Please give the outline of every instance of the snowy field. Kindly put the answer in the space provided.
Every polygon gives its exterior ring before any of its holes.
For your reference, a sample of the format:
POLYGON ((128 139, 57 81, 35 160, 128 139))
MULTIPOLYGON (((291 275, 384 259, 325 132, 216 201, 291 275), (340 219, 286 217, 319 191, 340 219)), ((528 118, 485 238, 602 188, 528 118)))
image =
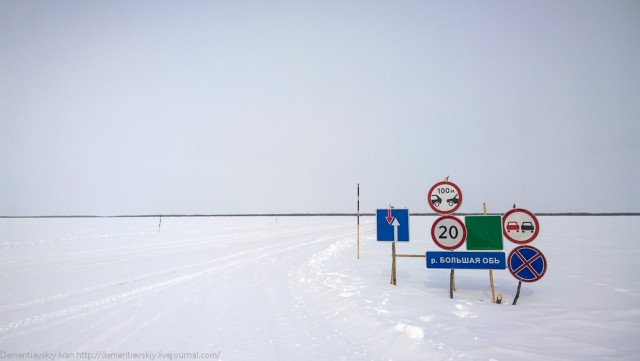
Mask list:
MULTIPOLYGON (((430 360, 610 360, 640 360, 640 252, 639 217, 540 217, 540 235, 531 245, 543 251, 550 266, 542 281, 524 284, 517 306, 511 305, 518 284, 508 270, 494 271, 496 291, 504 294, 503 305, 491 304, 488 271, 457 270, 455 299, 448 298, 449 270, 427 270, 423 258, 398 258, 397 286, 390 285, 390 244, 375 242, 375 218, 361 218, 361 259, 356 259, 355 217, 297 217, 163 218, 160 232, 155 218, 0 219, 0 356, 3 360, 32 359, 105 359, 296 360, 430 360)), ((426 250, 438 250, 428 234, 435 217, 411 217, 411 243, 398 245, 398 253, 424 254, 426 250)), ((516 246, 505 240, 506 253, 516 246)))

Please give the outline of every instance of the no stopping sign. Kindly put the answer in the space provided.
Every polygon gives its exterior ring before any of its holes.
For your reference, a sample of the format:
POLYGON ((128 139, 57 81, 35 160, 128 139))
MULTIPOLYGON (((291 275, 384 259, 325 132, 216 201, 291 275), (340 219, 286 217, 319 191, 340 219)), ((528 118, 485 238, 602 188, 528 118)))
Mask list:
POLYGON ((535 282, 542 278, 546 272, 547 266, 547 261, 541 251, 534 247, 526 245, 515 248, 509 255, 507 261, 509 270, 514 277, 524 282, 535 282))

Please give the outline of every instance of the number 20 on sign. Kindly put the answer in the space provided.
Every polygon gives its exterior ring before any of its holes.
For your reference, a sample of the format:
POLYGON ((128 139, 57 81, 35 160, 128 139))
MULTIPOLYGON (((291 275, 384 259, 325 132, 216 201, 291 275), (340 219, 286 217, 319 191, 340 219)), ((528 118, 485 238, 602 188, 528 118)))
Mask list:
POLYGON ((458 248, 466 241, 466 229, 463 222, 456 217, 450 216, 442 216, 433 223, 431 230, 431 237, 437 246, 446 250, 453 250, 458 248))

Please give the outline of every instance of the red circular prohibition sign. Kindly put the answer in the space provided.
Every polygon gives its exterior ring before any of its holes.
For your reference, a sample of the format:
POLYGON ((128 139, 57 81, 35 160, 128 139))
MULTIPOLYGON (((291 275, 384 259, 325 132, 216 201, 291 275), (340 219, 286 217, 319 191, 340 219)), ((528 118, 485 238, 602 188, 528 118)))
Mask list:
MULTIPOLYGON (((532 213, 526 209, 514 208, 509 211, 502 216, 502 221, 503 235, 510 241, 519 244, 525 244, 531 242, 538 236, 539 230, 539 223, 536 216, 532 213), (513 237, 509 234, 507 222, 510 216, 518 213, 522 213, 531 218, 533 224, 534 230, 533 234, 527 239, 523 240, 518 240, 513 237)), ((520 227, 516 225, 517 231, 518 233, 520 227)), ((521 231, 524 233, 524 230, 521 231)), ((524 229, 524 225, 522 228, 524 229)))
MULTIPOLYGON (((452 216, 445 215, 438 218, 433 224, 431 228, 431 235, 432 239, 437 246, 444 249, 449 250, 453 250, 459 248, 465 242, 467 233, 466 228, 464 224, 459 218, 452 216), (453 244, 449 245, 445 244, 438 239, 436 229, 438 225, 440 225, 441 221, 446 221, 450 220, 456 223, 459 229, 461 230, 459 236, 459 240, 453 244)), ((445 239, 452 234, 447 232, 446 226, 442 226, 446 230, 442 233, 445 239)), ((456 232, 456 236, 458 236, 458 232, 456 232)))
MULTIPOLYGON (((438 209, 440 208, 435 205, 432 199, 429 200, 429 205, 436 213, 445 215, 453 213, 461 206, 462 202, 462 193, 459 187, 455 183, 447 181, 442 181, 437 183, 430 188, 428 192, 428 197, 430 197, 439 186, 445 186, 454 188, 457 193, 456 193, 455 197, 447 200, 440 199, 437 203, 442 205, 442 201, 447 201, 452 202, 452 208, 447 210, 438 209)), ((435 195, 433 196, 440 197, 435 195)))

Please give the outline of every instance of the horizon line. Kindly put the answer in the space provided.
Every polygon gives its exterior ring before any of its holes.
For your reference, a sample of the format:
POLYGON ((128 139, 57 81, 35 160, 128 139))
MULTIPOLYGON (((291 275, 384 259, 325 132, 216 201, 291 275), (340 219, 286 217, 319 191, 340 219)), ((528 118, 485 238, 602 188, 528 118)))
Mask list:
MULTIPOLYGON (((314 216, 333 216, 354 217, 359 216, 368 217, 375 216, 375 213, 337 212, 329 213, 231 213, 227 214, 223 213, 219 214, 152 214, 130 215, 60 215, 0 216, 0 219, 48 218, 154 218, 165 217, 169 218, 190 217, 291 217, 314 216)), ((537 216, 640 216, 640 212, 542 212, 534 214, 537 216)), ((483 215, 483 212, 461 212, 463 213, 447 214, 453 216, 483 215)), ((419 212, 415 213, 410 213, 411 216, 441 216, 439 213, 432 213, 419 212)), ((501 215, 504 213, 494 213, 488 212, 487 215, 501 215)))

